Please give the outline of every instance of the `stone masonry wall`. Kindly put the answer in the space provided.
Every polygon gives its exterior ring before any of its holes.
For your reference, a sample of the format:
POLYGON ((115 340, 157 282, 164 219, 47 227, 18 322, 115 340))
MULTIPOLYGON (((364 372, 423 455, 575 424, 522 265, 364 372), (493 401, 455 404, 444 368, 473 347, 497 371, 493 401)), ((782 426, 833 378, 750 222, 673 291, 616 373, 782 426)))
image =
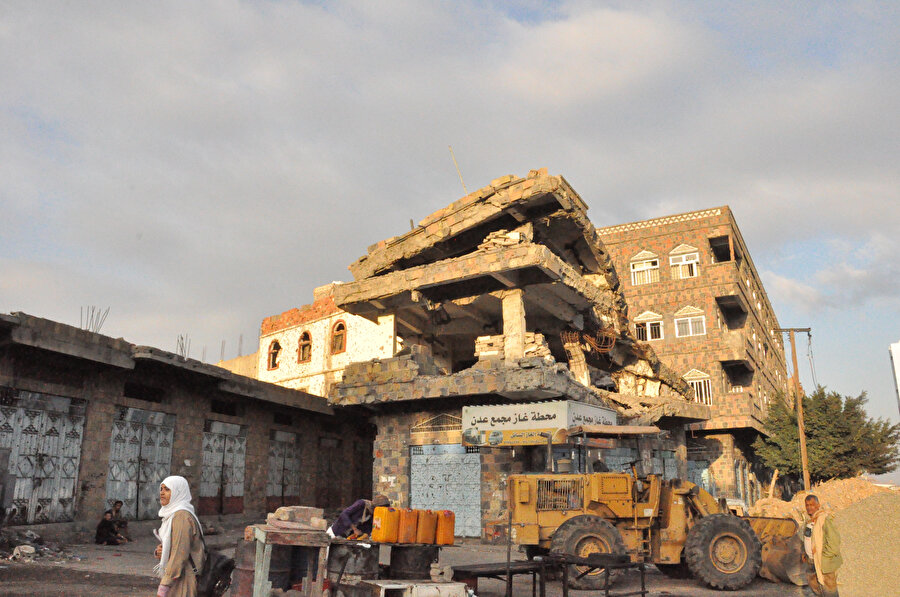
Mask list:
MULTIPOLYGON (((727 207, 663 218, 645 227, 643 221, 599 230, 619 273, 631 320, 648 310, 663 316, 663 339, 649 342, 664 363, 682 375, 694 368, 710 375, 715 404, 725 406, 732 397, 743 403, 741 395, 730 394, 731 387, 719 362, 743 357, 755 364, 754 387, 744 391, 752 391, 759 408, 750 414, 763 419, 766 399, 773 400, 777 392, 785 390, 787 381, 783 342, 779 334, 770 333, 779 324, 758 277, 749 264, 749 257, 727 207), (695 278, 674 279, 669 262, 670 252, 683 244, 696 247, 700 257, 699 274, 695 278), (731 294, 741 295, 750 312, 742 329, 728 330, 714 298, 731 294), (630 276, 630 264, 633 257, 642 251, 651 251, 659 260, 659 282, 634 286, 630 276), (676 311, 688 306, 703 310, 706 322, 706 335, 676 338, 674 320, 676 311), (709 238, 730 235, 743 258, 739 265, 735 262, 714 263, 709 238)), ((716 413, 724 416, 745 414, 740 407, 716 413)))
POLYGON ((320 478, 319 438, 325 436, 341 437, 344 441, 332 458, 339 463, 347 463, 359 458, 359 443, 365 444, 367 455, 370 438, 366 425, 349 423, 344 416, 333 417, 222 393, 166 369, 138 365, 135 370, 115 369, 80 360, 46 353, 16 354, 0 351, 0 385, 26 391, 86 400, 85 422, 76 491, 75 520, 93 524, 106 508, 106 489, 112 428, 118 406, 175 414, 175 424, 171 466, 169 473, 184 476, 188 481, 197 504, 202 463, 202 443, 204 427, 207 419, 248 426, 243 510, 246 515, 262 516, 266 508, 266 488, 271 430, 278 430, 296 433, 301 443, 301 503, 335 508, 357 499, 361 488, 352 475, 320 478), (151 385, 162 390, 164 397, 160 403, 125 397, 122 392, 126 381, 151 385), (238 402, 240 417, 213 413, 210 406, 213 399, 238 402), (48 369, 33 366, 36 358, 48 369), (321 504, 323 496, 335 503, 321 504))

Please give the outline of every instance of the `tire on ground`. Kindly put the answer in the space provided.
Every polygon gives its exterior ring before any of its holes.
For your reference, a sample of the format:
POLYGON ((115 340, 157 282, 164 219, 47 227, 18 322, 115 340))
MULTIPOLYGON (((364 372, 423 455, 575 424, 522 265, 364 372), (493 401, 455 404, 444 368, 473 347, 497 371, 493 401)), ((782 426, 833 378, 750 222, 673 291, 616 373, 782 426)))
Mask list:
MULTIPOLYGON (((593 553, 626 554, 625 546, 619 531, 608 521, 598 516, 582 515, 568 520, 559 527, 552 536, 550 551, 585 557, 593 553)), ((584 576, 577 578, 585 569, 571 564, 568 569, 569 587, 578 590, 596 590, 603 587, 604 579, 601 569, 584 576)), ((612 571, 610 583, 617 577, 617 571, 612 571)))
POLYGON ((752 528, 745 519, 729 514, 713 514, 700 519, 689 531, 685 542, 684 557, 692 574, 713 588, 729 590, 737 590, 747 585, 755 579, 761 565, 761 543, 752 528))

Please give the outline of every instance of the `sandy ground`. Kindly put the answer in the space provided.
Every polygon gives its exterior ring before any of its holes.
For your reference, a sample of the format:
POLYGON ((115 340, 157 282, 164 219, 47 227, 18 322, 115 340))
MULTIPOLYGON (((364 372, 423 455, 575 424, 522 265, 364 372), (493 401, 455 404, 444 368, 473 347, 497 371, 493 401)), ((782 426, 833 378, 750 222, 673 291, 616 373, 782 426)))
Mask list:
MULTIPOLYGON (((152 536, 143 536, 123 546, 72 545, 69 550, 80 557, 82 561, 22 564, 0 561, 0 596, 25 595, 32 597, 91 596, 152 597, 156 585, 151 575, 154 560, 152 553, 156 543, 152 536)), ((647 584, 651 597, 723 597, 727 596, 760 597, 791 597, 805 594, 800 587, 771 583, 759 578, 749 586, 739 591, 725 592, 710 590, 693 580, 674 580, 661 575, 653 566, 647 566, 647 584)), ((440 563, 448 565, 505 561, 506 551, 504 547, 467 543, 444 548, 441 553, 440 563)), ((502 597, 505 593, 505 584, 497 580, 483 579, 479 582, 478 597, 502 597)), ((211 545, 231 550, 243 532, 237 529, 208 538, 211 545)), ((636 590, 640 587, 639 574, 633 570, 617 583, 615 591, 636 590)), ((517 576, 514 585, 514 595, 531 596, 531 577, 517 576)), ((561 597, 562 589, 558 580, 547 583, 547 597, 561 597)), ((573 597, 595 595, 599 592, 569 591, 573 597)), ((382 562, 387 563, 389 556, 386 547, 381 554, 382 562)), ((522 559, 522 555, 513 550, 513 559, 522 559)))

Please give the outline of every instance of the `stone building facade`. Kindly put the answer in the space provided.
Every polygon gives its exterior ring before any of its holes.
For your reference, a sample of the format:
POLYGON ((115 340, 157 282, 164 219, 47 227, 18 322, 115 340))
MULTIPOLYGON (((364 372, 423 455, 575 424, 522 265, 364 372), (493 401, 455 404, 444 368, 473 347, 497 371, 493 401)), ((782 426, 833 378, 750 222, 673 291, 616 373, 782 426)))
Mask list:
POLYGON ((334 509, 371 491, 371 444, 374 432, 369 424, 336 417, 333 408, 320 397, 241 376, 195 360, 20 313, 0 315, 0 447, 11 447, 10 471, 16 478, 11 525, 79 521, 91 527, 116 499, 123 500, 129 518, 157 519, 159 482, 170 473, 184 476, 189 482, 200 515, 233 514, 258 517, 282 503, 304 503, 334 509))
POLYGON ((748 457, 748 446, 757 435, 765 432, 764 423, 769 403, 779 398, 788 400, 785 354, 778 321, 731 210, 727 206, 598 229, 619 274, 634 334, 653 348, 660 359, 692 386, 694 399, 711 407, 711 419, 687 425, 691 475, 717 490, 719 494, 749 502, 754 501, 768 472, 753 469, 748 457))

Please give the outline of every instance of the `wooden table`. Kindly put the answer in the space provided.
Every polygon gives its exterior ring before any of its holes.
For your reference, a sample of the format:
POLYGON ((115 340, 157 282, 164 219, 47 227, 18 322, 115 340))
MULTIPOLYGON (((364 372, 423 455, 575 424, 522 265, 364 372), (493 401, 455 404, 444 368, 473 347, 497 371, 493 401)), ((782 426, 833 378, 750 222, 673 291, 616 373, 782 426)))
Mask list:
POLYGON ((256 559, 254 573, 253 597, 269 597, 272 583, 268 581, 271 559, 272 545, 314 548, 308 556, 307 575, 303 583, 302 594, 307 597, 321 597, 323 593, 323 583, 327 570, 327 556, 330 539, 324 531, 282 529, 263 524, 253 525, 256 544, 256 559), (311 580, 315 574, 315 581, 311 580))
POLYGON ((545 584, 545 576, 547 567, 542 560, 528 560, 526 561, 513 561, 508 564, 503 562, 452 566, 454 580, 460 581, 464 579, 475 578, 477 583, 477 578, 491 578, 505 582, 507 587, 507 596, 512 595, 512 581, 514 576, 518 574, 532 574, 532 597, 536 597, 536 584, 539 583, 540 597, 545 597, 546 593, 545 584))

